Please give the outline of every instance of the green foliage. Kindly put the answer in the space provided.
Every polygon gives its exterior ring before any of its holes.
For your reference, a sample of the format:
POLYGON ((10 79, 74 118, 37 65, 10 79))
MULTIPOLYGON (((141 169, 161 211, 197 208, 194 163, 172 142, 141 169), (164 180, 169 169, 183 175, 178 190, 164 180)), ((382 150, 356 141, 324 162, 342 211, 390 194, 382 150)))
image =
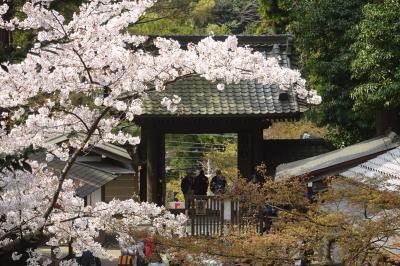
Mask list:
POLYGON ((129 28, 129 32, 132 34, 145 35, 176 35, 180 34, 184 35, 191 34, 196 30, 190 18, 192 5, 188 5, 187 0, 171 0, 169 1, 158 1, 155 6, 148 10, 145 15, 141 18, 139 22, 129 28))
POLYGON ((130 32, 135 34, 156 35, 207 35, 212 34, 216 35, 239 34, 255 34, 259 20, 257 0, 191 0, 188 5, 188 1, 176 0, 171 1, 161 1, 157 3, 155 7, 151 9, 139 24, 134 25, 130 28, 130 32))
POLYGON ((318 90, 324 100, 318 108, 314 108, 308 115, 320 125, 329 125, 333 130, 331 136, 334 142, 347 145, 369 137, 374 133, 373 112, 353 111, 354 101, 350 96, 358 81, 352 80, 351 64, 354 54, 349 48, 354 43, 354 28, 362 19, 362 8, 369 1, 365 0, 309 0, 299 2, 294 8, 290 29, 296 34, 296 46, 300 61, 300 66, 310 85, 318 90))
POLYGON ((194 7, 193 8, 191 12, 192 12, 193 17, 192 17, 194 24, 200 27, 203 27, 207 25, 210 20, 211 22, 212 16, 212 10, 214 9, 215 5, 216 4, 214 0, 200 0, 195 4, 194 2, 192 3, 194 7))
POLYGON ((371 137, 374 133, 374 121, 375 111, 387 108, 394 108, 400 106, 400 68, 398 63, 400 59, 400 26, 398 22, 398 17, 400 13, 400 2, 388 0, 383 1, 361 0, 307 0, 293 3, 289 16, 290 22, 289 28, 296 36, 296 48, 299 55, 301 69, 306 76, 310 85, 318 90, 323 98, 322 104, 307 114, 320 125, 328 125, 330 129, 328 136, 337 146, 344 146, 371 137))
POLYGON ((254 24, 258 24, 260 20, 258 12, 258 5, 257 0, 217 0, 214 8, 212 11, 212 18, 211 22, 220 25, 225 25, 234 34, 241 34, 245 33, 248 26, 254 24))
POLYGON ((238 168, 237 163, 238 159, 237 143, 228 143, 224 151, 216 150, 212 151, 207 154, 206 158, 210 160, 212 172, 214 173, 216 169, 220 169, 223 175, 229 179, 227 180, 232 180, 238 176, 238 168))
POLYGON ((67 20, 71 19, 74 13, 79 11, 79 6, 85 1, 83 0, 57 0, 53 2, 52 1, 51 7, 58 11, 59 12, 64 15, 64 16, 67 20))
POLYGON ((364 17, 356 27, 357 37, 355 42, 352 47, 356 55, 355 59, 352 63, 352 68, 355 78, 361 81, 356 87, 352 94, 355 101, 355 107, 358 109, 370 110, 368 109, 380 109, 390 107, 396 107, 400 105, 400 25, 399 21, 400 11, 400 2, 393 0, 386 0, 381 3, 368 4, 363 7, 363 13, 364 17))
MULTIPOLYGON (((25 31, 17 30, 12 33, 11 44, 8 49, 4 49, 4 45, 0 43, 0 62, 7 61, 13 62, 17 62, 21 60, 25 57, 27 53, 33 46, 36 41, 37 41, 35 31, 25 31)), ((74 12, 76 12, 79 10, 79 6, 84 0, 70 0, 66 1, 61 0, 57 0, 52 3, 52 7, 57 10, 65 16, 67 20, 71 19, 74 12)), ((20 9, 27 0, 13 0, 8 16, 16 16, 21 18, 25 15, 19 11, 20 9)))
MULTIPOLYGON (((164 0, 156 3, 138 23, 129 28, 129 32, 133 34, 148 35, 202 35, 255 34, 257 31, 259 20, 257 0, 193 0, 189 1, 185 0, 164 0)), ((36 32, 14 31, 12 37, 11 47, 5 50, 0 43, 0 62, 5 61, 20 61, 33 46, 36 41, 36 32)), ((57 0, 51 3, 53 7, 65 16, 67 21, 72 18, 73 13, 79 11, 79 5, 85 0, 57 0)), ((23 16, 23 13, 16 12, 27 0, 15 0, 11 15, 23 16)))
POLYGON ((10 47, 5 47, 0 41, 0 62, 8 61, 13 62, 17 62, 23 59, 26 55, 28 51, 32 48, 35 41, 35 35, 31 32, 26 32, 17 30, 12 33, 12 37, 10 47))
POLYGON ((208 24, 205 30, 205 34, 210 35, 227 35, 232 34, 231 29, 226 25, 208 24))
POLYGON ((302 120, 293 122, 274 122, 268 129, 264 130, 264 139, 298 139, 302 138, 303 134, 307 133, 313 136, 313 137, 324 138, 328 135, 328 129, 325 127, 318 127, 310 121, 303 119, 302 120))
POLYGON ((161 35, 187 35, 192 34, 195 30, 192 24, 183 21, 178 21, 173 19, 165 18, 161 19, 159 15, 152 13, 146 14, 146 20, 153 20, 153 21, 146 23, 141 24, 130 27, 129 31, 131 34, 144 35, 157 35, 158 32, 161 35))
POLYGON ((166 186, 167 196, 168 194, 167 202, 172 202, 174 198, 174 194, 172 193, 176 193, 176 197, 178 200, 179 201, 183 202, 184 200, 184 196, 181 190, 181 185, 180 187, 181 180, 179 179, 172 179, 167 182, 166 186))
POLYGON ((289 23, 290 19, 290 11, 295 4, 296 1, 290 0, 258 0, 259 4, 259 11, 261 19, 261 22, 257 30, 258 34, 267 34, 265 33, 272 34, 270 33, 278 34, 287 32, 287 27, 289 23))

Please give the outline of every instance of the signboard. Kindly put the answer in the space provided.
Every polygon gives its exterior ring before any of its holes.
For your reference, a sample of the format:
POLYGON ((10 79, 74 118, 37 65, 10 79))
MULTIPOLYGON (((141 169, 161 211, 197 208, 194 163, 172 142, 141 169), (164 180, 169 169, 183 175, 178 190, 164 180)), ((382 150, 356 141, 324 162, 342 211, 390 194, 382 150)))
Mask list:
POLYGON ((207 200, 197 200, 196 198, 195 203, 195 211, 196 215, 206 215, 207 204, 207 200))

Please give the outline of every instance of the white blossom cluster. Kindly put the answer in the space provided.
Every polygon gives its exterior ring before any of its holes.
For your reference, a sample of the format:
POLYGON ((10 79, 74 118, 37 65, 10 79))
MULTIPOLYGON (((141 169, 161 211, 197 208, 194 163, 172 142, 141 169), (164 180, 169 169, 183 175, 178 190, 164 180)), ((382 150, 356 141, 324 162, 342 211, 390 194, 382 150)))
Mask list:
POLYGON ((166 108, 172 112, 176 112, 177 108, 178 108, 178 104, 181 102, 181 98, 177 95, 173 95, 172 99, 168 98, 169 97, 164 97, 161 102, 161 105, 166 107, 166 108))
MULTIPOLYGON (((50 9, 51 0, 27 0, 21 11, 26 15, 6 21, 2 18, 8 9, 7 3, 0 6, 0 27, 9 30, 19 29, 26 30, 33 29, 37 34, 37 41, 24 60, 18 63, 2 63, 0 69, 0 155, 17 153, 30 146, 47 149, 46 159, 50 161, 55 157, 71 162, 71 151, 82 150, 100 142, 111 142, 137 144, 139 139, 116 129, 123 120, 134 121, 135 116, 142 114, 142 100, 149 91, 163 91, 169 83, 188 76, 197 75, 216 83, 216 89, 223 90, 226 84, 237 83, 243 80, 255 80, 266 85, 279 85, 281 90, 292 90, 310 103, 317 104, 322 100, 315 92, 306 90, 306 83, 298 71, 282 67, 276 58, 266 58, 260 53, 245 47, 238 47, 237 37, 229 37, 224 41, 216 41, 209 37, 196 44, 189 44, 187 49, 182 49, 177 41, 160 38, 154 40, 155 51, 143 50, 147 37, 129 35, 125 29, 139 20, 146 10, 154 4, 154 0, 97 0, 85 1, 71 19, 67 20, 57 11, 50 9), (69 135, 69 140, 58 147, 47 140, 62 135, 69 135)), ((5 215, 0 221, 0 248, 8 245, 20 237, 16 230, 28 235, 42 228, 51 237, 47 245, 57 246, 63 241, 73 241, 73 247, 79 252, 89 249, 97 256, 105 256, 104 249, 94 240, 101 230, 111 230, 117 233, 120 240, 125 242, 134 241, 129 233, 131 226, 150 225, 167 234, 181 234, 184 217, 176 217, 153 204, 130 201, 115 201, 99 204, 93 208, 83 206, 82 200, 76 197, 74 183, 46 170, 44 165, 34 165, 32 174, 20 171, 3 173, 0 177, 0 214, 5 215), (53 198, 57 200, 57 206, 46 220, 44 214, 53 198), (54 193, 58 185, 63 186, 60 195, 56 197, 54 193)), ((181 98, 177 95, 162 100, 161 104, 171 111, 176 111, 181 98)), ((37 250, 28 251, 32 266, 39 255, 37 250)), ((16 253, 11 256, 17 260, 20 254, 16 253)), ((64 262, 66 266, 74 262, 64 262)))
MULTIPOLYGON (((42 164, 31 162, 33 169, 33 173, 18 171, 14 173, 6 172, 1 175, 0 187, 2 188, 0 200, 0 212, 5 216, 0 221, 0 249, 12 241, 21 231, 25 236, 33 232, 40 227, 44 227, 44 231, 50 237, 46 245, 58 248, 63 243, 72 242, 72 246, 78 255, 85 250, 91 250, 96 257, 107 258, 108 256, 100 244, 96 240, 100 231, 117 233, 118 238, 133 241, 132 236, 128 234, 132 229, 142 226, 152 227, 159 233, 172 236, 182 236, 184 232, 186 219, 183 215, 179 216, 174 216, 163 208, 150 203, 140 203, 133 200, 120 201, 115 199, 109 203, 99 203, 94 207, 89 206, 85 207, 83 200, 75 195, 75 185, 71 179, 64 182, 62 191, 57 201, 55 209, 46 221, 43 217, 43 214, 49 206, 51 198, 48 196, 53 194, 58 184, 58 178, 42 164)), ((36 251, 27 251, 30 257, 27 265, 36 265, 32 263, 42 256, 36 251)), ((16 252, 11 256, 15 260, 21 259, 21 255, 16 252)))
MULTIPOLYGON (((12 133, 2 139, 3 144, 0 153, 12 153, 15 136, 32 136, 19 140, 14 150, 31 145, 42 147, 45 140, 58 134, 64 134, 71 130, 83 131, 84 123, 89 125, 96 117, 95 113, 107 107, 118 113, 124 113, 124 119, 132 120, 142 112, 142 97, 150 90, 164 90, 167 83, 189 75, 199 75, 213 82, 218 81, 217 89, 224 90, 224 84, 237 83, 241 80, 254 79, 264 84, 278 84, 282 90, 294 89, 298 96, 307 99, 310 103, 317 104, 322 100, 314 91, 307 91, 299 72, 280 66, 276 58, 266 58, 260 53, 245 47, 238 47, 237 37, 228 37, 224 42, 216 41, 209 37, 196 44, 190 44, 186 50, 181 48, 177 41, 158 38, 154 41, 158 53, 146 51, 139 47, 148 39, 141 36, 132 36, 123 31, 128 25, 137 22, 146 9, 152 6, 154 1, 150 0, 133 1, 129 0, 95 0, 84 3, 70 21, 66 22, 62 15, 53 10, 46 8, 51 1, 27 1, 22 10, 26 14, 26 18, 0 22, 0 28, 11 23, 14 28, 38 30, 38 42, 23 61, 16 64, 4 63, 0 71, 0 106, 10 109, 10 115, 15 121, 22 115, 20 106, 27 106, 37 97, 47 97, 53 106, 45 112, 39 108, 31 108, 25 123, 16 125, 12 133), (71 95, 78 95, 91 99, 93 105, 76 107, 71 101, 71 95), (77 110, 86 110, 89 116, 77 110)), ((171 99, 164 98, 161 104, 170 110, 175 111, 180 101, 179 95, 171 99)), ((116 140, 120 143, 124 142, 123 134, 118 133, 114 136, 106 130, 100 135, 106 135, 109 140, 116 140)), ((7 3, 0 7, 0 15, 7 11, 7 3)), ((126 138, 125 142, 136 143, 137 140, 126 138)))

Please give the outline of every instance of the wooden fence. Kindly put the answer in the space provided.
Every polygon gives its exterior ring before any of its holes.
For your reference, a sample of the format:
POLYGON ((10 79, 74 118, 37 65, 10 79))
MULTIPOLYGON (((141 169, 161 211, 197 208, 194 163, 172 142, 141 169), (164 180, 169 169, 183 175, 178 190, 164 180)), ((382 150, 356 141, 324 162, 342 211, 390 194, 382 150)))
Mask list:
POLYGON ((193 236, 204 235, 220 235, 228 232, 228 230, 234 230, 239 233, 252 230, 259 233, 263 227, 263 219, 258 214, 258 212, 250 211, 242 206, 239 201, 217 196, 203 196, 195 195, 192 200, 189 210, 189 220, 188 233, 193 236))

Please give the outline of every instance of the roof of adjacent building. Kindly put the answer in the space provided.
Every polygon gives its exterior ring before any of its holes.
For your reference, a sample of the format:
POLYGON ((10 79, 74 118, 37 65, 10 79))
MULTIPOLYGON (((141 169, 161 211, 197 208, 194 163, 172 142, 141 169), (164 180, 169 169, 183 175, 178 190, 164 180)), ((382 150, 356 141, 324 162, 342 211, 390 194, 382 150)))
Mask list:
POLYGON ((382 185, 387 188, 391 188, 393 186, 400 186, 400 147, 397 147, 382 154, 372 159, 368 160, 349 169, 339 174, 342 176, 355 179, 363 182, 368 181, 374 178, 384 178, 382 185))
POLYGON ((134 170, 130 167, 119 165, 115 163, 109 162, 105 162, 101 161, 103 162, 84 162, 78 163, 83 166, 87 167, 101 171, 111 174, 115 175, 134 174, 134 170))
POLYGON ((354 166, 361 162, 365 161, 394 148, 400 146, 400 140, 398 135, 393 132, 391 132, 385 135, 361 142, 357 144, 316 156, 301 160, 279 165, 276 170, 275 179, 278 180, 305 175, 309 176, 329 174, 337 174, 346 169, 354 166))
MULTIPOLYGON (((130 161, 132 159, 131 158, 128 152, 123 148, 119 146, 109 143, 97 143, 92 149, 92 151, 98 154, 111 156, 112 157, 126 161, 130 161)), ((57 144, 66 141, 69 137, 66 135, 62 135, 52 138, 47 141, 50 144, 57 144)))
MULTIPOLYGON (((98 189, 102 186, 116 178, 118 176, 111 173, 104 171, 99 170, 88 166, 82 163, 75 162, 72 166, 68 174, 67 178, 70 178, 81 183, 77 190, 77 196, 84 197, 98 189)), ((58 158, 54 158, 53 160, 47 163, 48 167, 52 169, 56 173, 61 171, 65 165, 66 162, 62 161, 58 158)), ((42 161, 42 163, 45 159, 45 153, 36 153, 30 156, 30 160, 42 161)))
POLYGON ((266 164, 271 175, 275 175, 275 169, 278 165, 304 159, 326 153, 334 149, 330 143, 323 139, 319 138, 313 139, 276 139, 264 140, 264 144, 263 148, 264 152, 264 161, 266 164))
MULTIPOLYGON (((132 167, 130 165, 131 159, 128 153, 124 148, 108 143, 97 144, 90 150, 98 155, 100 161, 83 160, 88 157, 83 156, 77 159, 72 166, 67 177, 79 182, 81 184, 77 189, 77 196, 84 197, 88 195, 114 179, 119 175, 128 174, 134 174, 132 167), (113 163, 112 160, 101 159, 99 155, 104 155, 115 160, 113 163)), ((47 163, 48 167, 57 172, 62 170, 66 163, 55 157, 53 160, 47 163)), ((68 135, 61 135, 48 140, 48 144, 57 144, 68 140, 68 135)), ((45 154, 41 151, 30 156, 30 160, 45 161, 45 154)))
MULTIPOLYGON (((253 81, 243 81, 238 84, 226 85, 223 91, 216 90, 217 83, 213 83, 202 78, 198 77, 190 77, 168 85, 164 92, 151 92, 144 100, 144 108, 142 117, 151 116, 192 116, 241 115, 245 116, 254 115, 278 115, 286 117, 290 117, 294 113, 301 113, 308 109, 304 101, 298 99, 292 91, 281 91, 277 86, 266 86, 253 81), (160 104, 163 97, 171 97, 176 94, 182 99, 177 112, 173 114, 160 104), (282 93, 289 97, 280 99, 282 93)), ((239 45, 245 46, 246 45, 254 49, 265 53, 266 56, 274 56, 279 58, 281 66, 292 68, 292 60, 291 45, 292 37, 289 35, 279 35, 275 36, 238 36, 239 45)), ((162 36, 165 37, 175 39, 179 41, 183 47, 192 42, 196 43, 206 36, 162 36)), ((216 36, 215 39, 220 40, 224 40, 227 36, 216 36)))

